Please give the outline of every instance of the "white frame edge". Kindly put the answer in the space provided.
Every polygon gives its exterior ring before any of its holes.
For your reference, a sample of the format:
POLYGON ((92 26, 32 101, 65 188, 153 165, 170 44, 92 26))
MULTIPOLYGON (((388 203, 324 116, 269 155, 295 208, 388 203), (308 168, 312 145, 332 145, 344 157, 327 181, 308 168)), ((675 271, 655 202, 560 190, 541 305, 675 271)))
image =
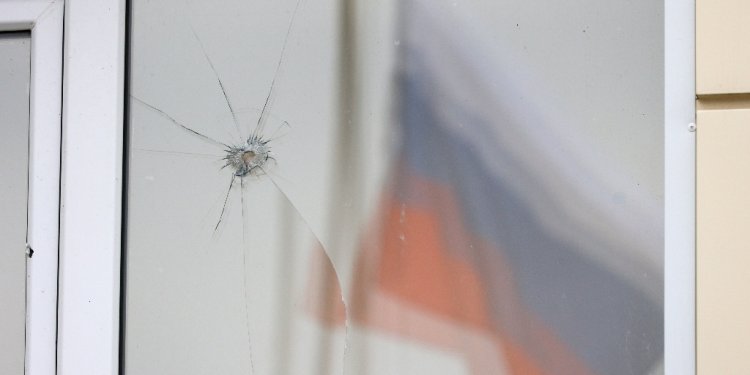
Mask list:
POLYGON ((56 370, 58 252, 59 218, 62 74, 63 0, 13 0, 0 2, 0 31, 31 31, 30 121, 29 136, 29 177, 27 238, 28 246, 34 251, 33 256, 27 258, 25 375, 54 375, 56 370))
POLYGON ((695 139, 696 133, 689 130, 689 125, 695 121, 695 1, 665 0, 665 196, 665 296, 664 300, 665 322, 664 334, 665 342, 665 375, 695 374, 696 345, 695 326, 695 139))
POLYGON ((119 353, 119 323, 123 128, 125 45, 125 0, 67 0, 65 6, 63 109, 63 121, 59 298, 58 339, 58 375, 96 374, 100 375, 117 374, 119 353))

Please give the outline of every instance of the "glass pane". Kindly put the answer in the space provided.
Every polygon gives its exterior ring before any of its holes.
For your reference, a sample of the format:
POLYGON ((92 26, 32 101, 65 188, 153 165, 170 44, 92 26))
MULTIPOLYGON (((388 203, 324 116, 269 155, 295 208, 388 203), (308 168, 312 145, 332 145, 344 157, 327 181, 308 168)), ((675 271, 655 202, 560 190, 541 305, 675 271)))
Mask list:
POLYGON ((132 0, 131 4, 124 364, 126 374, 655 374, 663 373, 663 3, 647 1, 542 1, 312 0, 196 2, 132 0))
POLYGON ((0 374, 19 375, 24 374, 26 313, 26 260, 29 138, 29 95, 31 56, 31 38, 28 32, 9 33, 4 31, 0 36, 0 108, 0 156, 5 162, 0 165, 0 206, 3 212, 0 216, 0 318, 0 374))

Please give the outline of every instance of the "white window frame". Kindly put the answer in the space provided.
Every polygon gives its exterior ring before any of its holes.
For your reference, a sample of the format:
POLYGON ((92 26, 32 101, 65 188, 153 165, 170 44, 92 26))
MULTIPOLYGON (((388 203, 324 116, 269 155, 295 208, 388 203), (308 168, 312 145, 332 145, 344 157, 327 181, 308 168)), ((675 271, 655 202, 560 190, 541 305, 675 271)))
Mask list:
POLYGON ((62 165, 60 230, 58 362, 58 375, 118 374, 119 358, 121 225, 124 81, 125 52, 125 0, 67 0, 65 4, 62 165))
MULTIPOLYGON (((91 374, 117 374, 119 366, 120 284, 123 141, 123 122, 125 47, 125 0, 67 0, 66 5, 63 161, 61 236, 58 373, 66 375, 91 374)), ((695 374, 695 257, 695 134, 689 128, 695 117, 695 59, 694 0, 665 0, 665 330, 665 374, 670 375, 695 374)))
POLYGON ((695 53, 695 0, 665 0, 665 22, 664 33, 665 49, 665 183, 665 274, 664 278, 665 290, 664 304, 665 318, 664 336, 665 340, 665 375, 695 374, 696 345, 695 318, 695 180, 695 53))
POLYGON ((25 375, 55 375, 56 336, 57 330, 57 290, 60 151, 63 27, 63 0, 6 0, 0 2, 0 31, 29 31, 31 36, 30 117, 29 140, 29 177, 27 233, 28 251, 26 290, 26 330, 25 375))

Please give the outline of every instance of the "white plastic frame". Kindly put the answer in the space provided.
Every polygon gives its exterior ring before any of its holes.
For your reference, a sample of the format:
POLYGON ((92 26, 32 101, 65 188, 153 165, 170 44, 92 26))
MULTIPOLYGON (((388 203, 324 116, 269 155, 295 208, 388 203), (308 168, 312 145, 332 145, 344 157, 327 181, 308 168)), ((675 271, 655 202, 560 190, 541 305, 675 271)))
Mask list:
POLYGON ((124 0, 66 0, 65 7, 62 169, 58 339, 58 375, 96 374, 100 375, 117 374, 119 349, 119 314, 123 125, 125 4, 124 0))
POLYGON ((29 177, 27 239, 29 248, 33 249, 33 254, 27 261, 25 375, 55 375, 55 365, 57 322, 57 289, 60 165, 63 14, 63 0, 40 0, 0 1, 0 31, 31 31, 30 122, 29 147, 29 177))
POLYGON ((665 375, 695 374, 695 346, 695 145, 695 133, 689 128, 695 121, 695 0, 665 0, 665 158, 665 301, 665 375))

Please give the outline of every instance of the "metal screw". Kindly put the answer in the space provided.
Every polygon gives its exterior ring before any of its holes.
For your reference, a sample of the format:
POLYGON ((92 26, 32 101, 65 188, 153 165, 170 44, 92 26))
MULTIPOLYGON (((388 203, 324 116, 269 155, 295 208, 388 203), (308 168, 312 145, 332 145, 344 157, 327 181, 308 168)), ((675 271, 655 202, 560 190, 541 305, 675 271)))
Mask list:
POLYGON ((697 128, 696 124, 694 123, 690 123, 688 126, 688 130, 691 132, 695 132, 697 128))

